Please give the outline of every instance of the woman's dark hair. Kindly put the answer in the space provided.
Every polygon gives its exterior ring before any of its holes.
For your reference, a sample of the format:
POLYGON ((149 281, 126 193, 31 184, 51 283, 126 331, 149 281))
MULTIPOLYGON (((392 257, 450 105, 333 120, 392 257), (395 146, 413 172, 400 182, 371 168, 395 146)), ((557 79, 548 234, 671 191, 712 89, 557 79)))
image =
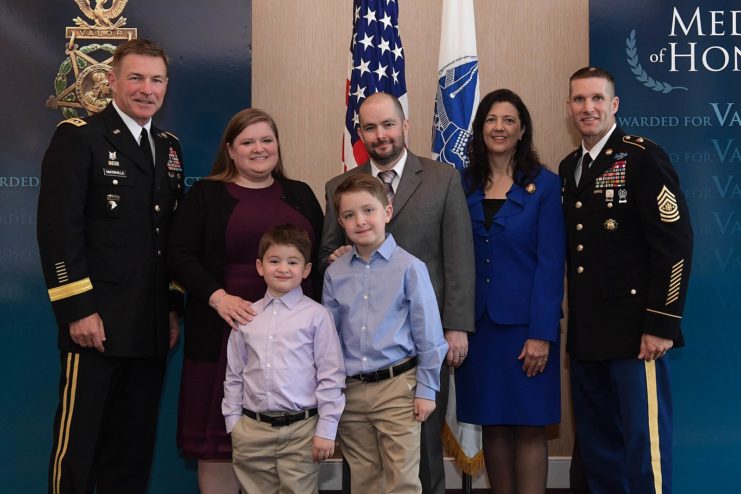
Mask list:
POLYGON ((495 103, 508 102, 518 110, 521 126, 524 130, 523 136, 518 142, 514 151, 512 162, 513 179, 518 185, 523 186, 530 182, 538 175, 540 168, 540 159, 533 145, 533 126, 530 113, 520 97, 510 89, 498 89, 487 94, 480 102, 472 125, 472 137, 469 142, 467 152, 469 160, 469 165, 464 171, 466 193, 469 194, 480 187, 486 185, 490 180, 491 171, 489 166, 488 153, 483 134, 484 123, 491 108, 495 103))

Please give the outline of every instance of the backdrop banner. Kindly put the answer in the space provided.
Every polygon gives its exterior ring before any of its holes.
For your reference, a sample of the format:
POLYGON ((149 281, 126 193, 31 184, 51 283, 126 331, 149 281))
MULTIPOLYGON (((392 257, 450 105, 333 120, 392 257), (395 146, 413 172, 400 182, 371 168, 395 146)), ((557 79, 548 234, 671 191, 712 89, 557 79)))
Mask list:
MULTIPOLYGON (((36 242, 36 208, 41 160, 58 122, 70 116, 87 116, 87 107, 104 104, 105 90, 97 86, 102 68, 96 65, 110 57, 113 48, 129 35, 152 40, 162 45, 170 57, 169 84, 165 104, 155 119, 158 127, 172 132, 181 139, 188 185, 209 170, 223 129, 231 115, 251 104, 251 0, 230 0, 162 2, 115 0, 105 6, 121 10, 102 28, 96 27, 90 10, 77 7, 90 2, 73 0, 20 2, 3 0, 0 4, 0 43, 4 69, 0 82, 2 101, 0 172, 0 329, 3 384, 0 388, 0 484, 2 492, 45 492, 59 374, 59 356, 56 346, 57 332, 42 274, 36 242), (67 52, 73 34, 75 47, 67 52)), ((170 357, 161 405, 159 427, 150 492, 198 493, 194 465, 180 457, 175 445, 175 434, 182 342, 170 357)))
POLYGON ((590 0, 590 61, 615 75, 620 103, 617 122, 625 131, 651 139, 667 150, 678 173, 689 205, 695 236, 695 246, 688 300, 682 325, 688 347, 670 352, 673 369, 674 411, 674 484, 676 493, 717 492, 739 492, 741 481, 737 471, 741 461, 741 420, 741 379, 737 378, 741 333, 738 329, 741 318, 741 105, 741 11, 737 2, 726 0, 689 1, 633 0, 590 0))

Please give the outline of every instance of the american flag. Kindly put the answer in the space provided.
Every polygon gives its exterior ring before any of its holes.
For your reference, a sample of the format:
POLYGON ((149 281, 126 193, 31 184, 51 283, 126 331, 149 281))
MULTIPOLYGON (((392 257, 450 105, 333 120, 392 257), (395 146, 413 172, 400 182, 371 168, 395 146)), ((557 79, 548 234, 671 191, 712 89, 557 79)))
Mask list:
POLYGON ((405 115, 408 114, 407 94, 404 71, 404 54, 398 28, 398 7, 397 0, 354 0, 353 14, 354 18, 347 79, 346 84, 346 111, 342 158, 345 171, 366 162, 369 157, 357 133, 359 124, 358 109, 364 99, 375 92, 384 92, 396 96, 401 102, 405 115))

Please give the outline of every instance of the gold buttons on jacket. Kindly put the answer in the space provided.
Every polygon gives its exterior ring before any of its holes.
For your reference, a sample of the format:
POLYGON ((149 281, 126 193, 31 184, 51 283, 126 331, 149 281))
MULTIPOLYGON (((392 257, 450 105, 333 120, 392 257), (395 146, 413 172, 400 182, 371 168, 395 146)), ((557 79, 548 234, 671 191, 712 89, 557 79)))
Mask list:
POLYGON ((630 292, 631 295, 636 295, 637 291, 636 289, 631 289, 630 292))
POLYGON ((157 203, 154 207, 154 209, 156 212, 160 212, 161 209, 159 205, 157 203))
POLYGON ((581 208, 583 204, 582 203, 581 201, 577 201, 575 204, 575 206, 577 209, 581 208))
POLYGON ((578 266, 577 269, 577 273, 582 274, 584 271, 584 267, 580 266, 578 266))
POLYGON ((580 223, 578 224, 576 224, 576 229, 577 231, 581 231, 583 229, 583 225, 580 223))
POLYGON ((583 251, 584 247, 582 244, 578 244, 580 245, 577 245, 576 250, 579 252, 583 251))

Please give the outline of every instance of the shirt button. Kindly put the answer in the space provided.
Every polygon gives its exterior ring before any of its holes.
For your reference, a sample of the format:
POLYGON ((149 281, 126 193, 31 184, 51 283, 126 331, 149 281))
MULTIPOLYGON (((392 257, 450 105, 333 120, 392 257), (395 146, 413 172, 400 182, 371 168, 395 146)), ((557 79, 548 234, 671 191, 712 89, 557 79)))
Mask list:
POLYGON ((271 364, 269 362, 267 365, 267 368, 271 368, 271 364))
POLYGON ((581 274, 582 273, 584 272, 584 267, 580 266, 577 269, 577 273, 581 274))
POLYGON ((158 234, 159 234, 160 230, 160 228, 158 227, 155 228, 155 233, 158 234))
POLYGON ((581 201, 577 201, 575 204, 575 207, 578 209, 582 207, 582 203, 581 201))
POLYGON ((636 295, 637 292, 636 289, 631 289, 630 292, 631 295, 636 295))
POLYGON ((362 359, 363 362, 366 362, 367 360, 366 356, 365 358, 364 356, 362 359))
POLYGON ((578 244, 580 245, 577 245, 576 250, 579 252, 583 251, 584 247, 582 244, 578 244))
POLYGON ((583 229, 583 225, 579 223, 579 224, 576 225, 576 229, 577 231, 581 231, 583 229))
POLYGON ((162 254, 161 250, 158 250, 157 252, 157 256, 161 256, 162 254))
POLYGON ((364 301, 366 299, 368 299, 368 295, 366 294, 364 295, 363 296, 364 301))
POLYGON ((489 243, 489 239, 488 238, 483 241, 488 244, 489 243))
POLYGON ((160 212, 161 209, 159 205, 157 203, 154 207, 154 209, 156 212, 160 212))
POLYGON ((273 340, 273 336, 271 334, 268 338, 269 340, 273 340))
POLYGON ((366 330, 366 326, 361 326, 361 330, 364 331, 366 330))
POLYGON ((485 281, 486 283, 490 283, 490 278, 486 278, 485 281))
POLYGON ((487 264, 491 263, 491 260, 487 258, 485 261, 487 264))
POLYGON ((370 268, 370 265, 368 264, 366 264, 365 268, 368 269, 370 268))
POLYGON ((275 315, 277 315, 277 310, 273 310, 272 314, 275 315))
POLYGON ((608 208, 612 208, 613 207, 613 203, 612 202, 608 202, 607 205, 608 208))

